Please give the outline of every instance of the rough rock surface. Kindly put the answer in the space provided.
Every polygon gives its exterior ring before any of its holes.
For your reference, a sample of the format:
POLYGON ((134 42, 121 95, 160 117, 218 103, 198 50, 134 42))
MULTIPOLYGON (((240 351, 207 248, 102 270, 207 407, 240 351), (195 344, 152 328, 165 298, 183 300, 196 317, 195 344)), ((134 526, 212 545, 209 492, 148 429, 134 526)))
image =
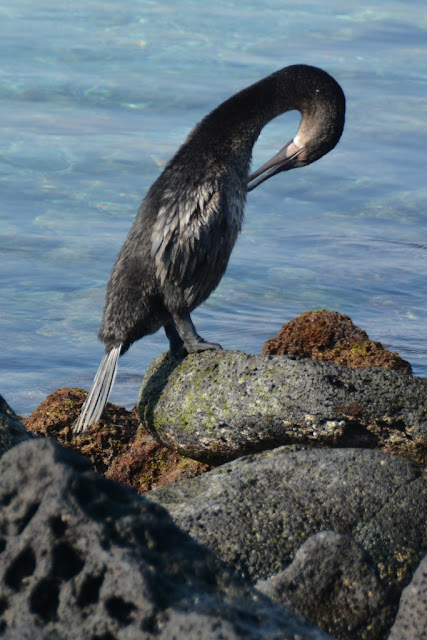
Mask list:
POLYGON ((0 461, 0 633, 6 638, 61 640, 84 638, 91 640, 140 640, 155 638, 217 639, 258 638, 322 640, 325 636, 298 617, 273 604, 244 583, 212 553, 200 546, 175 526, 164 509, 138 496, 129 489, 90 472, 88 461, 52 441, 35 439, 12 448, 0 461))
POLYGON ((411 365, 397 354, 386 349, 380 342, 370 340, 366 332, 355 325, 349 317, 334 311, 320 310, 306 312, 284 325, 275 336, 266 341, 262 350, 263 355, 295 355, 321 360, 325 360, 352 368, 363 368, 371 366, 377 366, 401 371, 410 374, 412 370, 411 365))
MULTIPOLYGON (((364 621, 353 612, 348 623, 359 625, 353 638, 374 640, 383 637, 393 620, 401 590, 409 581, 426 546, 427 482, 418 466, 405 459, 379 451, 355 449, 299 449, 295 447, 283 447, 230 462, 197 478, 150 492, 146 496, 166 506, 177 524, 254 582, 279 574, 290 565, 302 544, 311 536, 325 530, 348 536, 367 554, 359 558, 359 573, 354 574, 355 582, 344 596, 348 611, 357 607, 358 599, 368 592, 377 574, 378 596, 367 609, 364 621)), ((341 608, 327 615, 321 609, 331 605, 331 595, 310 610, 310 596, 305 592, 307 599, 306 616, 333 635, 339 635, 344 625, 341 608)), ((317 564, 309 568, 313 573, 331 571, 317 553, 317 564)), ((303 585, 295 591, 295 610, 301 607, 303 585)), ((342 575, 348 574, 348 566, 343 558, 342 575)), ((319 577, 318 588, 321 594, 323 579, 319 577)), ((293 602, 292 589, 286 595, 293 602)), ((300 557, 295 561, 301 567, 300 557)))
POLYGON ((309 617, 312 620, 320 621, 323 628, 333 629, 335 634, 341 639, 349 639, 368 637, 365 627, 367 620, 377 620, 379 611, 382 621, 392 617, 392 609, 383 606, 386 599, 383 587, 371 557, 351 537, 331 531, 323 531, 310 537, 297 551, 292 562, 283 572, 264 581, 259 581, 255 586, 275 601, 293 611, 309 617))
POLYGON ((254 452, 289 443, 312 443, 323 446, 382 447, 388 451, 407 456, 421 464, 427 464, 427 380, 380 368, 352 369, 327 362, 279 356, 261 356, 232 351, 208 351, 188 356, 179 363, 167 353, 156 359, 149 368, 143 381, 138 405, 142 422, 151 433, 166 445, 182 454, 210 464, 217 464, 254 452))
POLYGON ((414 575, 410 583, 403 591, 396 620, 393 626, 388 640, 427 640, 427 554, 421 562, 414 575))
POLYGON ((25 429, 19 418, 0 394, 0 456, 6 451, 17 444, 31 438, 31 436, 25 429))

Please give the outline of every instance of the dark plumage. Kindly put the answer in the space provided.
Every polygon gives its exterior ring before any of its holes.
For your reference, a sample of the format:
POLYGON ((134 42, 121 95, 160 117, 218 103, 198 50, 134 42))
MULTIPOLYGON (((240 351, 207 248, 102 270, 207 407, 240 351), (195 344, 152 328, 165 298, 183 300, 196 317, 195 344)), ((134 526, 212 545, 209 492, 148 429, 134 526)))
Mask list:
POLYGON ((320 69, 304 65, 294 65, 276 72, 231 97, 208 115, 197 125, 151 187, 141 205, 136 218, 114 266, 107 286, 104 313, 98 337, 105 344, 105 353, 75 429, 78 433, 100 418, 116 375, 118 358, 138 339, 164 326, 173 354, 221 348, 218 344, 206 343, 196 332, 189 314, 207 298, 220 282, 242 224, 247 192, 276 173, 309 164, 324 155, 337 144, 344 126, 345 100, 342 90, 332 77, 320 69), (252 149, 263 127, 276 116, 294 109, 301 111, 302 119, 296 136, 266 164, 248 178, 252 149))

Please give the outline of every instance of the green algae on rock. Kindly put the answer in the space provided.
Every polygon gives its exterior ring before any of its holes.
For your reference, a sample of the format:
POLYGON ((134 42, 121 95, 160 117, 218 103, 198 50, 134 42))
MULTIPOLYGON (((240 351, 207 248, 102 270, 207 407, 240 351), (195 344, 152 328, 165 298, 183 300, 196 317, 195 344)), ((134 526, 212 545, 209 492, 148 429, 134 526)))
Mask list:
POLYGON ((138 406, 143 425, 165 445, 185 455, 210 464, 217 464, 248 454, 286 444, 308 444, 318 446, 340 446, 382 447, 394 453, 400 453, 423 465, 427 459, 427 381, 398 372, 380 368, 351 369, 332 363, 294 357, 250 355, 235 351, 209 351, 188 355, 184 360, 176 361, 167 353, 160 356, 150 365, 142 384, 138 406))

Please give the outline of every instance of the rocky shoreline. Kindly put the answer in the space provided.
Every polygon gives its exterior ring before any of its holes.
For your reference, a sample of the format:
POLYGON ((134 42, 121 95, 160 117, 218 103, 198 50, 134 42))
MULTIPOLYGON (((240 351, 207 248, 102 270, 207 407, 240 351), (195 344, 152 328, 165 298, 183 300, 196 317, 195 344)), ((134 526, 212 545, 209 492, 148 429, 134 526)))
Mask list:
POLYGON ((82 436, 74 437, 71 430, 85 395, 79 390, 59 390, 44 402, 24 424, 2 398, 0 404, 0 624, 0 635, 7 638, 88 638, 95 640, 155 638, 253 638, 373 640, 422 640, 427 635, 426 598, 427 446, 427 380, 411 376, 409 365, 370 340, 345 317, 318 311, 284 327, 280 338, 267 342, 268 355, 252 356, 237 352, 205 352, 174 362, 167 353, 152 363, 143 381, 138 408, 131 412, 109 405, 102 422, 82 436), (348 368, 365 353, 367 368, 348 368), (381 359, 382 368, 373 366, 372 357, 381 359), (114 481, 125 482, 144 496, 114 481))

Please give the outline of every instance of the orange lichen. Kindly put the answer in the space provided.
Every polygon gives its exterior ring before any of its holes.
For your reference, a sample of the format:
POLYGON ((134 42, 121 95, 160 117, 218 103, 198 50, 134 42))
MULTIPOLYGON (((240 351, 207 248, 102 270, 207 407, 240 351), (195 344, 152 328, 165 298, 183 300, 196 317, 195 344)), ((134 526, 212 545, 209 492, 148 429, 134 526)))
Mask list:
POLYGON ((411 374, 411 365, 400 357, 397 353, 390 352, 379 342, 370 340, 366 332, 354 325, 349 317, 335 312, 322 310, 311 312, 306 312, 284 325, 275 336, 266 341, 262 350, 262 355, 295 355, 329 361, 352 368, 362 368, 370 366, 375 366, 398 370, 405 373, 411 374))

